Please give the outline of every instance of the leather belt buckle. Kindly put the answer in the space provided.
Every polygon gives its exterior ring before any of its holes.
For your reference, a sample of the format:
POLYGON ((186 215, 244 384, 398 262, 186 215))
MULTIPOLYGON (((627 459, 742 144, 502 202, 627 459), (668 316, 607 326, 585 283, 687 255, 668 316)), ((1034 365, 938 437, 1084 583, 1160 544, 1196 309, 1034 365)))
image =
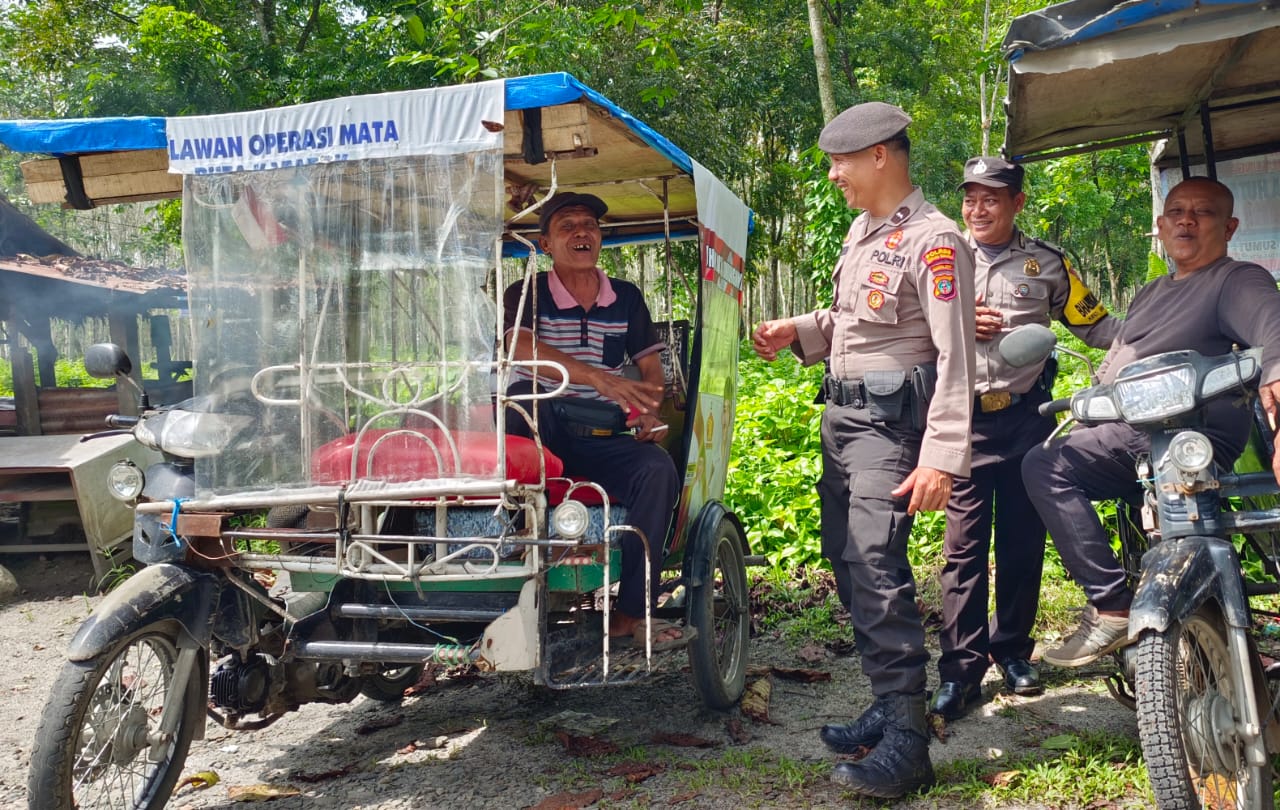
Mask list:
POLYGON ((979 404, 982 412, 987 413, 1003 410, 1011 406, 1013 400, 1011 392, 991 392, 983 394, 979 396, 979 404))

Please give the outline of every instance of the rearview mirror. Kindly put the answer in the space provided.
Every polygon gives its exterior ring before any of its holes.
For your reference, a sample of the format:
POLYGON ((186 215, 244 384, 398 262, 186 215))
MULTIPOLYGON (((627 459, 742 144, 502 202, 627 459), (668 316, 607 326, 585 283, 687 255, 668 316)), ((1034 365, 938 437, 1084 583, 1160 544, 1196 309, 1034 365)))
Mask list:
POLYGON ((1012 366, 1020 368, 1040 363, 1049 357, 1057 345, 1057 338, 1052 329, 1039 324, 1024 324, 1004 334, 999 343, 998 352, 1002 359, 1012 366))
POLYGON ((122 348, 115 344, 109 343, 93 344, 85 351, 85 367, 88 374, 93 377, 103 379, 111 379, 119 375, 127 376, 132 370, 131 360, 122 348))

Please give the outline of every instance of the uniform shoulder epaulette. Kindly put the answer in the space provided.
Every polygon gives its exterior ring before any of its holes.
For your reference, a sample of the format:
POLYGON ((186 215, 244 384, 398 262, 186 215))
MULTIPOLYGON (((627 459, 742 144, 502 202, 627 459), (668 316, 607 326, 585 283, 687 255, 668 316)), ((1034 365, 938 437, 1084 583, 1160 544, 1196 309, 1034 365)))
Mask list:
POLYGON ((1040 238, 1027 236, 1028 241, 1052 253, 1065 263, 1069 262, 1066 252, 1061 248, 1055 244, 1040 238))

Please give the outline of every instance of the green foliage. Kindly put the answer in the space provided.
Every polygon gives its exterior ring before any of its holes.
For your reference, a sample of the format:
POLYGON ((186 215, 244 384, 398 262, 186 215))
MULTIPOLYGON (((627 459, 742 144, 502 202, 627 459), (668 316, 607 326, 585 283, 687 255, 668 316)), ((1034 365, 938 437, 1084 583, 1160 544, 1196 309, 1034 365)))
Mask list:
POLYGON ((1062 246, 1074 259, 1077 272, 1098 295, 1115 306, 1125 306, 1133 292, 1148 279, 1150 243, 1145 235, 1152 225, 1147 152, 1144 146, 1133 146, 1047 161, 1029 166, 1026 183, 1027 203, 1021 218, 1028 232, 1062 246))
POLYGON ((1169 274, 1168 263, 1156 253, 1153 252, 1148 255, 1148 268, 1146 278, 1147 283, 1169 274))
POLYGON ((938 783, 926 796, 949 804, 966 800, 981 800, 997 802, 1039 803, 1046 797, 1075 797, 1092 801, 1089 806, 1128 807, 1150 806, 1151 798, 1149 783, 1137 739, 1105 732, 1047 735, 1038 747, 1005 753, 995 760, 959 760, 940 767, 938 783))
POLYGON ((771 365, 759 359, 744 344, 739 365, 741 379, 725 499, 729 507, 743 520, 754 551, 765 554, 771 565, 793 567, 820 562, 819 509, 815 485, 821 471, 820 434, 821 407, 812 403, 821 379, 821 366, 803 368, 788 351, 771 365))
MULTIPOLYGON (((93 378, 86 372, 82 358, 60 358, 55 361, 55 369, 56 381, 47 384, 62 387, 107 388, 114 384, 114 380, 93 378)), ((14 394, 12 364, 6 360, 0 363, 0 396, 11 398, 14 394)), ((41 381, 36 381, 41 385, 47 385, 41 381)))

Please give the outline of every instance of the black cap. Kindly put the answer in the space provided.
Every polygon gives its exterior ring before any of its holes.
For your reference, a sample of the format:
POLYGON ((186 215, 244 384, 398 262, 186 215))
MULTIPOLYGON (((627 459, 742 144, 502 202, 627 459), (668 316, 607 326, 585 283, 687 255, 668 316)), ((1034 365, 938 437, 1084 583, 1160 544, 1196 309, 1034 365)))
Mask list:
POLYGON ((981 156, 972 158, 965 164, 963 180, 958 188, 962 190, 968 183, 976 183, 984 186, 998 188, 1008 187, 1015 192, 1021 191, 1024 177, 1024 168, 1020 165, 1014 164, 997 157, 981 156))
POLYGON ((599 220, 608 210, 606 203, 600 198, 594 195, 571 192, 562 192, 553 196, 542 205, 539 216, 539 228, 542 233, 548 233, 548 226, 553 215, 564 208, 572 206, 580 206, 588 208, 599 220))
POLYGON ((911 117, 899 107, 883 102, 866 102, 846 109, 827 124, 819 135, 818 146, 828 154, 846 154, 853 153, 890 140, 903 132, 911 121, 911 117))

